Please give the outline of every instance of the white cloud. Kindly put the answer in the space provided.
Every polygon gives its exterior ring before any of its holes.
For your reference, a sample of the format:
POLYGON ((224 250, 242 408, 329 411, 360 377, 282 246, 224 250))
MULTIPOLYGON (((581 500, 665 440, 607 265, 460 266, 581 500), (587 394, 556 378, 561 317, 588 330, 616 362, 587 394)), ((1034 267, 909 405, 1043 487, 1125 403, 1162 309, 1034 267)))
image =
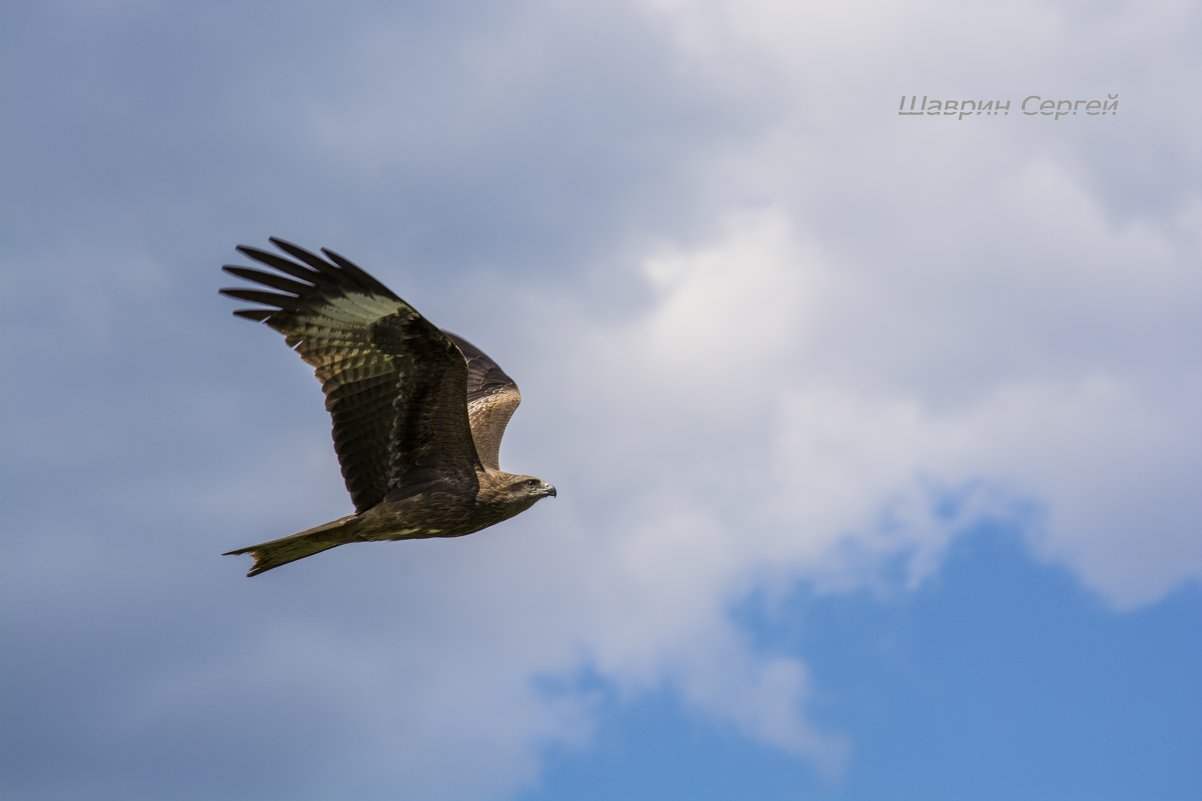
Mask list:
MULTIPOLYGON (((531 327, 566 333, 545 384, 575 387, 572 452, 588 454, 597 492, 622 492, 624 506, 646 516, 640 526, 612 513, 590 521, 591 536, 623 543, 617 554, 595 554, 590 564, 623 607, 621 627, 585 626, 600 671, 615 682, 665 675, 689 702, 760 740, 836 769, 848 752, 840 734, 814 731, 805 718, 804 665, 754 652, 729 626, 726 606, 762 581, 805 581, 835 592, 885 581, 897 558, 905 560, 907 587, 936 572, 948 542, 982 520, 1004 520, 1021 530, 1039 557, 1058 561, 1118 609, 1151 603, 1183 582, 1202 578, 1202 548, 1196 535, 1202 513, 1188 477, 1198 474, 1202 395, 1185 336, 1200 310, 1189 236, 1174 221, 1107 223, 1097 202, 1059 168, 1035 161, 984 198, 996 247, 982 258, 955 232, 956 198, 938 201, 953 233, 928 259, 897 264, 893 254, 923 250, 922 233, 888 243, 869 260, 829 240, 820 248, 783 206, 744 207, 727 214, 710 241, 689 247, 653 247, 639 266, 653 300, 639 317, 615 323, 605 314, 590 323, 581 305, 531 327), (638 420, 637 438, 622 436, 638 420)), ((582 621, 596 600, 577 598, 582 621)))
MULTIPOLYGON (((954 529, 971 520, 939 520, 932 510, 940 493, 975 484, 993 500, 974 507, 977 514, 1015 516, 1017 507, 1046 509, 1046 519, 1014 521, 1037 528, 1038 553, 1063 562, 1118 607, 1151 602, 1187 578, 1202 578, 1202 551, 1190 535, 1202 518, 1186 477, 1197 473, 1194 443, 1202 433, 1200 382, 1188 359, 1190 321, 1198 312, 1198 279, 1171 225, 1104 227, 1087 198, 1049 205, 1032 218, 1024 203, 1007 210, 1010 186, 1004 184, 997 200, 1000 227, 1012 226, 1031 255, 1020 266, 1014 252, 974 264, 974 274, 935 289, 950 269, 936 257, 925 271, 911 264, 900 277, 886 250, 872 264, 839 263, 803 242, 779 208, 738 213, 709 244, 691 253, 649 256, 643 267, 657 302, 640 320, 586 339, 600 344, 596 355, 576 359, 590 368, 591 384, 618 388, 609 419, 594 420, 597 451, 616 461, 624 448, 656 455, 633 459, 646 481, 670 484, 679 501, 711 508, 741 545, 721 560, 727 571, 755 570, 759 560, 795 562, 803 576, 852 542, 876 565, 910 550, 930 568, 954 529), (655 427, 650 442, 615 442, 609 433, 636 416, 655 427), (929 289, 920 315, 905 303, 899 279, 929 289), (884 543, 879 521, 886 510, 896 517, 884 543), (667 478, 657 467, 678 464, 667 478)), ((864 565, 843 565, 858 576, 864 565)))

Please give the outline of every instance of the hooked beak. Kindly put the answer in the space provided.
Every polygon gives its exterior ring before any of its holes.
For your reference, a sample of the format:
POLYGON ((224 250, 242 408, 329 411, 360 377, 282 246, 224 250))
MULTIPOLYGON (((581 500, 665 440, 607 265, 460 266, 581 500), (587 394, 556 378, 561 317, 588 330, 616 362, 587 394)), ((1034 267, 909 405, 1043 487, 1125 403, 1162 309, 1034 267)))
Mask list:
POLYGON ((544 496, 555 497, 557 496, 557 492, 556 488, 552 485, 548 483, 544 483, 544 496))

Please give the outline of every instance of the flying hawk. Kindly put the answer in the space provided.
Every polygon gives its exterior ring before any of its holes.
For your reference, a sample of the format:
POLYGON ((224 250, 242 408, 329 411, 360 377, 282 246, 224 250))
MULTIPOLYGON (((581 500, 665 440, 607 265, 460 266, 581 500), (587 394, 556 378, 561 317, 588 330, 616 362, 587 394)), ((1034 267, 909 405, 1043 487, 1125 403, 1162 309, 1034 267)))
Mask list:
POLYGON ((273 236, 270 241, 294 261, 253 247, 238 246, 239 252, 276 272, 226 265, 224 271, 277 291, 242 288, 220 289, 222 294, 268 308, 239 308, 233 314, 263 323, 283 334, 287 343, 314 369, 333 420, 334 445, 356 513, 296 534, 226 553, 255 557, 249 577, 345 543, 469 535, 518 514, 544 497, 557 495, 555 487, 537 478, 505 472, 499 468, 499 447, 505 428, 521 399, 517 386, 493 360, 469 342, 434 325, 368 273, 336 253, 322 248, 325 259, 273 236))

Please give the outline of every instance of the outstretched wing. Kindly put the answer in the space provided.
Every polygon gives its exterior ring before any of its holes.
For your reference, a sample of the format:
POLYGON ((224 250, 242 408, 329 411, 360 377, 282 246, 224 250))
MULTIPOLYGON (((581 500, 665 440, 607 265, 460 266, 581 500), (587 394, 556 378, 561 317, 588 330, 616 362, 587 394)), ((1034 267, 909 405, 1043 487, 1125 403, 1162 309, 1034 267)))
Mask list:
POLYGON ((506 426, 521 400, 520 393, 516 384, 492 359, 475 346, 453 333, 444 331, 464 355, 467 365, 467 404, 471 430, 476 450, 483 465, 493 469, 499 469, 499 448, 506 426))
POLYGON ((466 361, 454 343, 441 331, 369 274, 334 252, 323 249, 324 259, 285 241, 272 237, 270 241, 296 261, 251 247, 239 246, 238 251, 277 272, 226 265, 224 271, 277 291, 239 288, 221 289, 222 294, 268 307, 240 309, 233 314, 262 322, 283 334, 286 340, 316 372, 326 398, 326 407, 332 416, 334 443, 346 485, 358 513, 377 505, 389 491, 446 476, 470 486, 479 462, 473 442, 465 400, 468 372, 466 361))

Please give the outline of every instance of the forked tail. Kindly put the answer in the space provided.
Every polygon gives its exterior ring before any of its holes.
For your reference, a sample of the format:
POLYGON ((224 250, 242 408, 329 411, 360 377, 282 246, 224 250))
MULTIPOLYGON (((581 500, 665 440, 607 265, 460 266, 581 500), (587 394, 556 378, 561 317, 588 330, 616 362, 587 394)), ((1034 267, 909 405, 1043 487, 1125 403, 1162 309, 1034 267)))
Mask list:
POLYGON ((227 552, 222 555, 235 555, 250 554, 256 559, 247 576, 254 576, 280 566, 359 539, 355 533, 358 521, 357 514, 345 517, 290 536, 227 552))

